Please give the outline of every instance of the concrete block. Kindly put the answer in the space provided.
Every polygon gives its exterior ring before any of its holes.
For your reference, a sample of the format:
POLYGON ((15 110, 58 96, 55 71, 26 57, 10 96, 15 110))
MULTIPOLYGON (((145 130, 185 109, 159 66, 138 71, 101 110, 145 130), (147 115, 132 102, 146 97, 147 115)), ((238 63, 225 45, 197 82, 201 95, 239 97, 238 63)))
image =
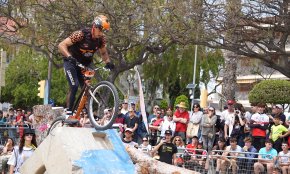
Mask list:
POLYGON ((49 136, 47 136, 34 153, 23 165, 20 170, 22 174, 44 174, 42 173, 51 174, 94 174, 98 173, 103 174, 125 174, 135 173, 135 168, 119 137, 118 133, 114 130, 109 130, 98 132, 92 128, 56 127, 49 136))

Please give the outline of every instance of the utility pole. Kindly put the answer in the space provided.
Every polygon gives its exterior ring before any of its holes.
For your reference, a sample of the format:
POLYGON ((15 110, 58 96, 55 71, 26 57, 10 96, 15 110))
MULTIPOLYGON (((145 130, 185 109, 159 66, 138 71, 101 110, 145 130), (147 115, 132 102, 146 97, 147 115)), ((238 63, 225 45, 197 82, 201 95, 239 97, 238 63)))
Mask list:
POLYGON ((51 83, 52 73, 52 63, 53 55, 51 52, 49 55, 48 69, 48 73, 47 88, 47 96, 46 98, 48 101, 45 101, 45 104, 48 104, 49 99, 50 100, 51 83))

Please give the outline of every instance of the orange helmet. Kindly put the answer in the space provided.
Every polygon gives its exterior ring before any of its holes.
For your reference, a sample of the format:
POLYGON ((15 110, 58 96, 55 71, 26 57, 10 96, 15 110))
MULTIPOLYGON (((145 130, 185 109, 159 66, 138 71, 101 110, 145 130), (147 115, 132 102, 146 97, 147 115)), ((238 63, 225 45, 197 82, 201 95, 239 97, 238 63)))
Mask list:
POLYGON ((93 24, 96 28, 100 28, 98 29, 103 30, 108 31, 110 28, 110 24, 107 17, 103 15, 99 15, 96 17, 95 18, 93 22, 93 24))

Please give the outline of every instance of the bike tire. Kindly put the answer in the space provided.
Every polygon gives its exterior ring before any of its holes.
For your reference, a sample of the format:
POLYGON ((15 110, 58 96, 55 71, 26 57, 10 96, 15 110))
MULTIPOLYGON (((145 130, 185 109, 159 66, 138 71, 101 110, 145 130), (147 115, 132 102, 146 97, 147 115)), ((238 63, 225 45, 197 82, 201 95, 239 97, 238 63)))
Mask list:
POLYGON ((48 130, 47 135, 48 136, 55 127, 57 127, 58 124, 62 124, 63 127, 64 123, 64 122, 66 118, 65 116, 60 116, 56 118, 52 123, 48 130))
MULTIPOLYGON (((111 128, 113 124, 114 123, 118 113, 119 102, 119 98, 118 93, 116 88, 111 82, 105 81, 101 81, 93 88, 92 93, 89 97, 88 111, 88 115, 91 123, 97 131, 98 130, 105 130, 111 128), (112 110, 112 114, 110 119, 106 124, 102 125, 98 123, 94 116, 94 111, 98 115, 103 115, 105 107, 106 108, 111 108, 112 110), (92 96, 93 95, 97 100, 96 102, 92 96), (102 92, 106 91, 105 92, 105 93, 102 92)), ((102 119, 102 117, 99 118, 102 119)))

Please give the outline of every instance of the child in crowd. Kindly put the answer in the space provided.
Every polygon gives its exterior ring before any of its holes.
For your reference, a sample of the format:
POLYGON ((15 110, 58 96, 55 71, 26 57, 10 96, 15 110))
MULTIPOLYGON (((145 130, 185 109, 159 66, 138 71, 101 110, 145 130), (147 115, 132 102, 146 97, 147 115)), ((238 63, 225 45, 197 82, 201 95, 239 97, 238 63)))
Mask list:
POLYGON ((271 132, 269 138, 274 142, 273 147, 275 149, 279 152, 282 151, 282 142, 284 137, 288 136, 288 130, 285 126, 280 124, 281 119, 280 119, 279 115, 276 115, 274 118, 274 125, 272 125, 271 130, 271 132))

